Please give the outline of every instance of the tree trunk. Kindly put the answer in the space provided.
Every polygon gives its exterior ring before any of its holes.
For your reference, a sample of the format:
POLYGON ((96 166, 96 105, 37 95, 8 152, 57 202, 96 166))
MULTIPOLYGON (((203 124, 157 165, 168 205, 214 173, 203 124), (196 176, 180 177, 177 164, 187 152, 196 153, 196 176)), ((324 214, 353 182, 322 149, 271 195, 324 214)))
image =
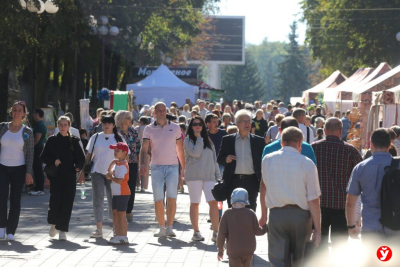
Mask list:
POLYGON ((99 83, 99 78, 96 71, 92 71, 92 76, 91 74, 92 82, 92 98, 91 98, 93 109, 96 109, 97 105, 97 95, 99 83))
POLYGON ((76 125, 80 126, 81 125, 80 118, 80 99, 84 99, 85 87, 85 73, 84 66, 81 54, 78 54, 77 63, 78 63, 77 68, 77 95, 76 104, 77 110, 75 116, 76 125))
POLYGON ((89 99, 90 86, 91 82, 91 78, 90 73, 91 75, 90 71, 86 71, 86 75, 85 79, 86 77, 85 84, 85 98, 88 99, 89 99))
POLYGON ((54 57, 53 66, 53 105, 55 109, 55 110, 57 114, 60 107, 59 104, 60 88, 59 84, 60 66, 60 59, 57 55, 54 57))
POLYGON ((64 68, 62 78, 61 89, 60 87, 61 95, 61 110, 65 112, 66 112, 66 108, 67 92, 68 88, 69 72, 68 60, 65 60, 64 63, 64 68))
POLYGON ((0 98, 0 122, 6 122, 8 113, 7 111, 8 107, 8 82, 9 70, 5 68, 1 69, 0 70, 0 93, 1 97, 0 98))
POLYGON ((105 68, 104 73, 105 71, 105 75, 104 79, 105 83, 104 87, 105 87, 111 91, 109 82, 110 80, 110 74, 111 64, 112 54, 110 50, 106 49, 105 50, 105 68))
POLYGON ((114 91, 117 90, 118 78, 119 64, 120 66, 121 57, 119 54, 115 53, 113 53, 113 57, 112 57, 110 73, 109 84, 109 89, 114 91))
POLYGON ((70 102, 70 110, 74 117, 76 124, 77 125, 79 125, 79 119, 78 121, 75 117, 79 117, 78 114, 78 108, 77 101, 78 103, 77 94, 77 74, 78 64, 77 60, 78 56, 78 51, 79 50, 75 49, 73 55, 74 62, 73 65, 71 89, 70 102))

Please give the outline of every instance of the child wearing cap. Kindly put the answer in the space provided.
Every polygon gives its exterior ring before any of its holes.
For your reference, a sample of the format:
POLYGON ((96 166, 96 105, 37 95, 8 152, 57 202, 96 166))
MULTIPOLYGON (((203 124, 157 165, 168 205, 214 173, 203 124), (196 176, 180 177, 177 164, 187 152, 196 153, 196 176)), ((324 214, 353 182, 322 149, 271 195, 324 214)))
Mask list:
POLYGON ((127 244, 129 243, 127 235, 127 228, 126 211, 129 199, 131 194, 128 183, 129 177, 129 166, 126 157, 129 152, 128 145, 122 142, 120 142, 115 145, 110 145, 110 149, 114 149, 114 155, 116 159, 112 161, 108 169, 106 176, 111 182, 112 200, 113 222, 115 232, 115 236, 110 239, 107 243, 114 244, 127 244))
POLYGON ((256 246, 256 240, 255 236, 259 236, 264 235, 267 231, 267 225, 260 227, 258 221, 256 214, 250 209, 244 207, 249 204, 248 197, 248 192, 242 188, 237 188, 232 193, 231 198, 232 208, 225 211, 220 222, 217 241, 218 255, 218 260, 221 261, 223 257, 225 240, 227 240, 227 254, 229 257, 229 266, 235 266, 250 267, 256 246))

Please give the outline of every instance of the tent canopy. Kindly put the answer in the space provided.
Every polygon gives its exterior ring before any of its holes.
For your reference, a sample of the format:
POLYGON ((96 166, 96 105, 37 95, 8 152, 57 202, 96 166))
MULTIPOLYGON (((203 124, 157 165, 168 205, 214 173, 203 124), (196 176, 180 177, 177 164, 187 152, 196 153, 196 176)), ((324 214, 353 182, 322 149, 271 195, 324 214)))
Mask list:
POLYGON ((126 90, 129 91, 133 90, 134 96, 136 97, 135 102, 137 104, 147 104, 152 105, 160 101, 164 102, 168 105, 172 102, 176 102, 180 106, 184 105, 187 99, 194 103, 196 99, 196 93, 198 93, 198 87, 186 83, 181 80, 170 71, 167 66, 162 64, 160 67, 149 76, 137 83, 133 84, 128 84, 126 90))
POLYGON ((315 100, 315 98, 319 93, 323 93, 325 89, 329 88, 333 88, 337 86, 343 82, 348 78, 342 74, 338 69, 337 71, 333 72, 328 78, 319 84, 307 90, 303 91, 303 97, 305 104, 309 104, 311 100, 315 100))
POLYGON ((396 85, 398 85, 398 82, 394 81, 395 79, 393 78, 397 78, 400 77, 400 66, 397 66, 397 67, 385 73, 373 80, 361 86, 354 90, 352 94, 352 98, 354 102, 358 102, 362 100, 359 95, 366 93, 374 91, 381 91, 387 89, 392 88, 396 85))
POLYGON ((383 62, 370 74, 363 79, 358 82, 358 83, 354 84, 351 86, 346 86, 346 88, 336 88, 338 89, 337 96, 339 100, 349 100, 353 101, 353 100, 352 96, 354 91, 375 79, 386 73, 392 69, 386 62, 383 62))
POLYGON ((354 74, 345 81, 336 87, 328 90, 324 90, 324 101, 325 103, 330 101, 334 102, 336 101, 338 97, 338 93, 341 91, 347 91, 358 86, 361 82, 363 80, 367 77, 373 72, 373 68, 359 68, 354 74))

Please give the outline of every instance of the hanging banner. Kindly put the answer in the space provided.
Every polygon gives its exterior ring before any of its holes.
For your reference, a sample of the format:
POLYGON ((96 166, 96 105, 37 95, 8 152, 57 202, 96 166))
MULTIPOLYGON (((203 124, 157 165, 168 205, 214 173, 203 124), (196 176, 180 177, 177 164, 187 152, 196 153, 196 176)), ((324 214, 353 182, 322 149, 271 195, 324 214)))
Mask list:
POLYGON ((89 106, 90 100, 88 99, 81 99, 80 102, 80 112, 81 128, 86 129, 88 133, 93 131, 93 121, 89 114, 89 106))
POLYGON ((223 91, 219 90, 201 89, 200 90, 200 97, 201 99, 206 100, 218 102, 220 101, 220 99, 222 96, 223 91))

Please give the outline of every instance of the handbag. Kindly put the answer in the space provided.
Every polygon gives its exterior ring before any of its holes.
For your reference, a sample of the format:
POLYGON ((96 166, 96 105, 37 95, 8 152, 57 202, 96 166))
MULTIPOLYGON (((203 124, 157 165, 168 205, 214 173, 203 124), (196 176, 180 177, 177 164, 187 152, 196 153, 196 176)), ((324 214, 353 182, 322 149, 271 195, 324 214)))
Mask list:
MULTIPOLYGON (((46 164, 43 170, 46 174, 48 179, 51 180, 57 176, 58 166, 57 166, 53 164, 46 164)), ((55 154, 55 155, 58 160, 58 157, 56 153, 55 154)), ((55 153, 55 150, 54 151, 55 153)))
POLYGON ((48 179, 51 180, 57 176, 57 172, 58 168, 56 165, 50 164, 46 164, 44 170, 43 170, 46 174, 48 179))
POLYGON ((214 186, 211 191, 213 196, 216 201, 223 201, 227 200, 227 196, 225 186, 221 180, 218 180, 216 184, 214 186))
POLYGON ((95 139, 90 155, 91 155, 91 159, 86 162, 84 168, 84 172, 86 173, 90 173, 92 168, 93 160, 93 153, 96 142, 98 137, 98 133, 97 132, 95 139))

